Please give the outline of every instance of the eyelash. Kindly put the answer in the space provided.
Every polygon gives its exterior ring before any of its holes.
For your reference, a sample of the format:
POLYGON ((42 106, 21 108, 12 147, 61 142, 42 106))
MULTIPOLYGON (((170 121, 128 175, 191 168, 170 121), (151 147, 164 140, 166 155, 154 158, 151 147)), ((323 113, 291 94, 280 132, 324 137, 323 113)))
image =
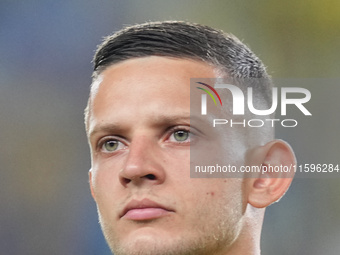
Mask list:
MULTIPOLYGON (((106 153, 114 153, 123 149, 127 146, 121 139, 117 139, 117 137, 111 136, 107 137, 106 137, 99 140, 97 148, 100 151, 106 153), (104 147, 106 143, 111 142, 109 141, 113 141, 117 143, 118 143, 118 147, 122 146, 123 145, 125 147, 116 149, 113 151, 108 151, 104 149, 104 147)), ((167 131, 166 140, 168 140, 171 138, 170 137, 174 136, 176 132, 182 131, 188 133, 188 142, 187 140, 183 141, 168 141, 170 142, 180 144, 186 144, 190 143, 191 137, 193 135, 189 128, 187 127, 174 127, 172 128, 171 128, 167 131)))

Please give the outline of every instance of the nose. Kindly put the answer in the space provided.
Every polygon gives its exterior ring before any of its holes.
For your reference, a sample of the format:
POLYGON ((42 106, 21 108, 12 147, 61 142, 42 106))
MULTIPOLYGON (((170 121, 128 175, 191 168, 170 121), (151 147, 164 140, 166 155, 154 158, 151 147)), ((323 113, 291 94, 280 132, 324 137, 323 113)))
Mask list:
POLYGON ((165 179, 165 174, 162 155, 160 151, 161 149, 157 143, 157 142, 145 136, 141 137, 137 138, 132 141, 129 146, 129 152, 122 170, 120 171, 119 176, 120 182, 123 186, 127 187, 129 185, 141 186, 142 185, 155 185, 163 183, 165 179))

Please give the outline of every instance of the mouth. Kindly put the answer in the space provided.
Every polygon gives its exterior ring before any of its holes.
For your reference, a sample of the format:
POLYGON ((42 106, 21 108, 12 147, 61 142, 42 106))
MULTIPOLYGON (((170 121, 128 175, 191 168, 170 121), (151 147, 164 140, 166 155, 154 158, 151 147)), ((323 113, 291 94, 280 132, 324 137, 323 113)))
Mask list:
POLYGON ((128 203, 125 207, 120 215, 120 218, 123 218, 129 220, 140 221, 156 219, 170 214, 174 212, 172 209, 157 203, 151 200, 147 199, 142 199, 144 200, 133 200, 128 203))

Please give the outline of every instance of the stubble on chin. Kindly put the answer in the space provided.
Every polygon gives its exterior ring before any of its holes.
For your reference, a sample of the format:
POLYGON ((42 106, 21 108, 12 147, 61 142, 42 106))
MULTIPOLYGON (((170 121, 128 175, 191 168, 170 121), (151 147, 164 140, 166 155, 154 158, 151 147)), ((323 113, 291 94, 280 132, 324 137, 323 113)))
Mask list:
POLYGON ((123 241, 117 237, 113 229, 102 222, 101 223, 102 229, 106 240, 112 252, 116 255, 210 255, 226 248, 229 244, 233 242, 233 237, 235 237, 235 233, 231 233, 226 226, 230 225, 224 221, 220 221, 219 224, 209 227, 200 225, 200 227, 191 229, 188 233, 183 233, 175 237, 169 238, 160 238, 149 236, 141 236, 135 240, 123 241))
POLYGON ((198 255, 211 254, 206 252, 206 248, 205 241, 200 238, 192 240, 185 239, 178 237, 166 240, 158 240, 155 238, 148 237, 146 238, 142 238, 128 242, 124 243, 113 243, 109 244, 111 251, 116 255, 198 255))

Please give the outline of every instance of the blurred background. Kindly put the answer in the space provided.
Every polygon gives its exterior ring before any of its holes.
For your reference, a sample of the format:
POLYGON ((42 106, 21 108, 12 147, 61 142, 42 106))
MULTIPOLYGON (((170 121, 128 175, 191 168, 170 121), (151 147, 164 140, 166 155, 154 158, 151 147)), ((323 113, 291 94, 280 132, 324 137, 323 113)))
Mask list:
MULTIPOLYGON (((149 21, 174 19, 202 23, 234 34, 248 44, 267 66, 270 74, 283 82, 313 79, 312 100, 308 106, 314 117, 295 129, 277 129, 277 136, 286 140, 294 147, 300 163, 340 163, 339 113, 340 27, 340 1, 336 0, 288 0, 284 1, 262 0, 185 0, 160 1, 142 0, 136 1, 100 0, 96 1, 80 0, 57 1, 47 0, 0 0, 0 213, 0 255, 31 255, 60 254, 105 255, 110 254, 99 227, 95 204, 92 200, 88 186, 88 170, 90 166, 90 156, 83 124, 83 110, 86 104, 91 78, 91 60, 95 49, 101 38, 126 25, 149 21)), ((340 254, 340 178, 296 178, 287 194, 280 202, 269 207, 265 219, 262 240, 263 255, 268 254, 331 255, 340 254)), ((309 85, 290 84, 299 88, 309 85)))

